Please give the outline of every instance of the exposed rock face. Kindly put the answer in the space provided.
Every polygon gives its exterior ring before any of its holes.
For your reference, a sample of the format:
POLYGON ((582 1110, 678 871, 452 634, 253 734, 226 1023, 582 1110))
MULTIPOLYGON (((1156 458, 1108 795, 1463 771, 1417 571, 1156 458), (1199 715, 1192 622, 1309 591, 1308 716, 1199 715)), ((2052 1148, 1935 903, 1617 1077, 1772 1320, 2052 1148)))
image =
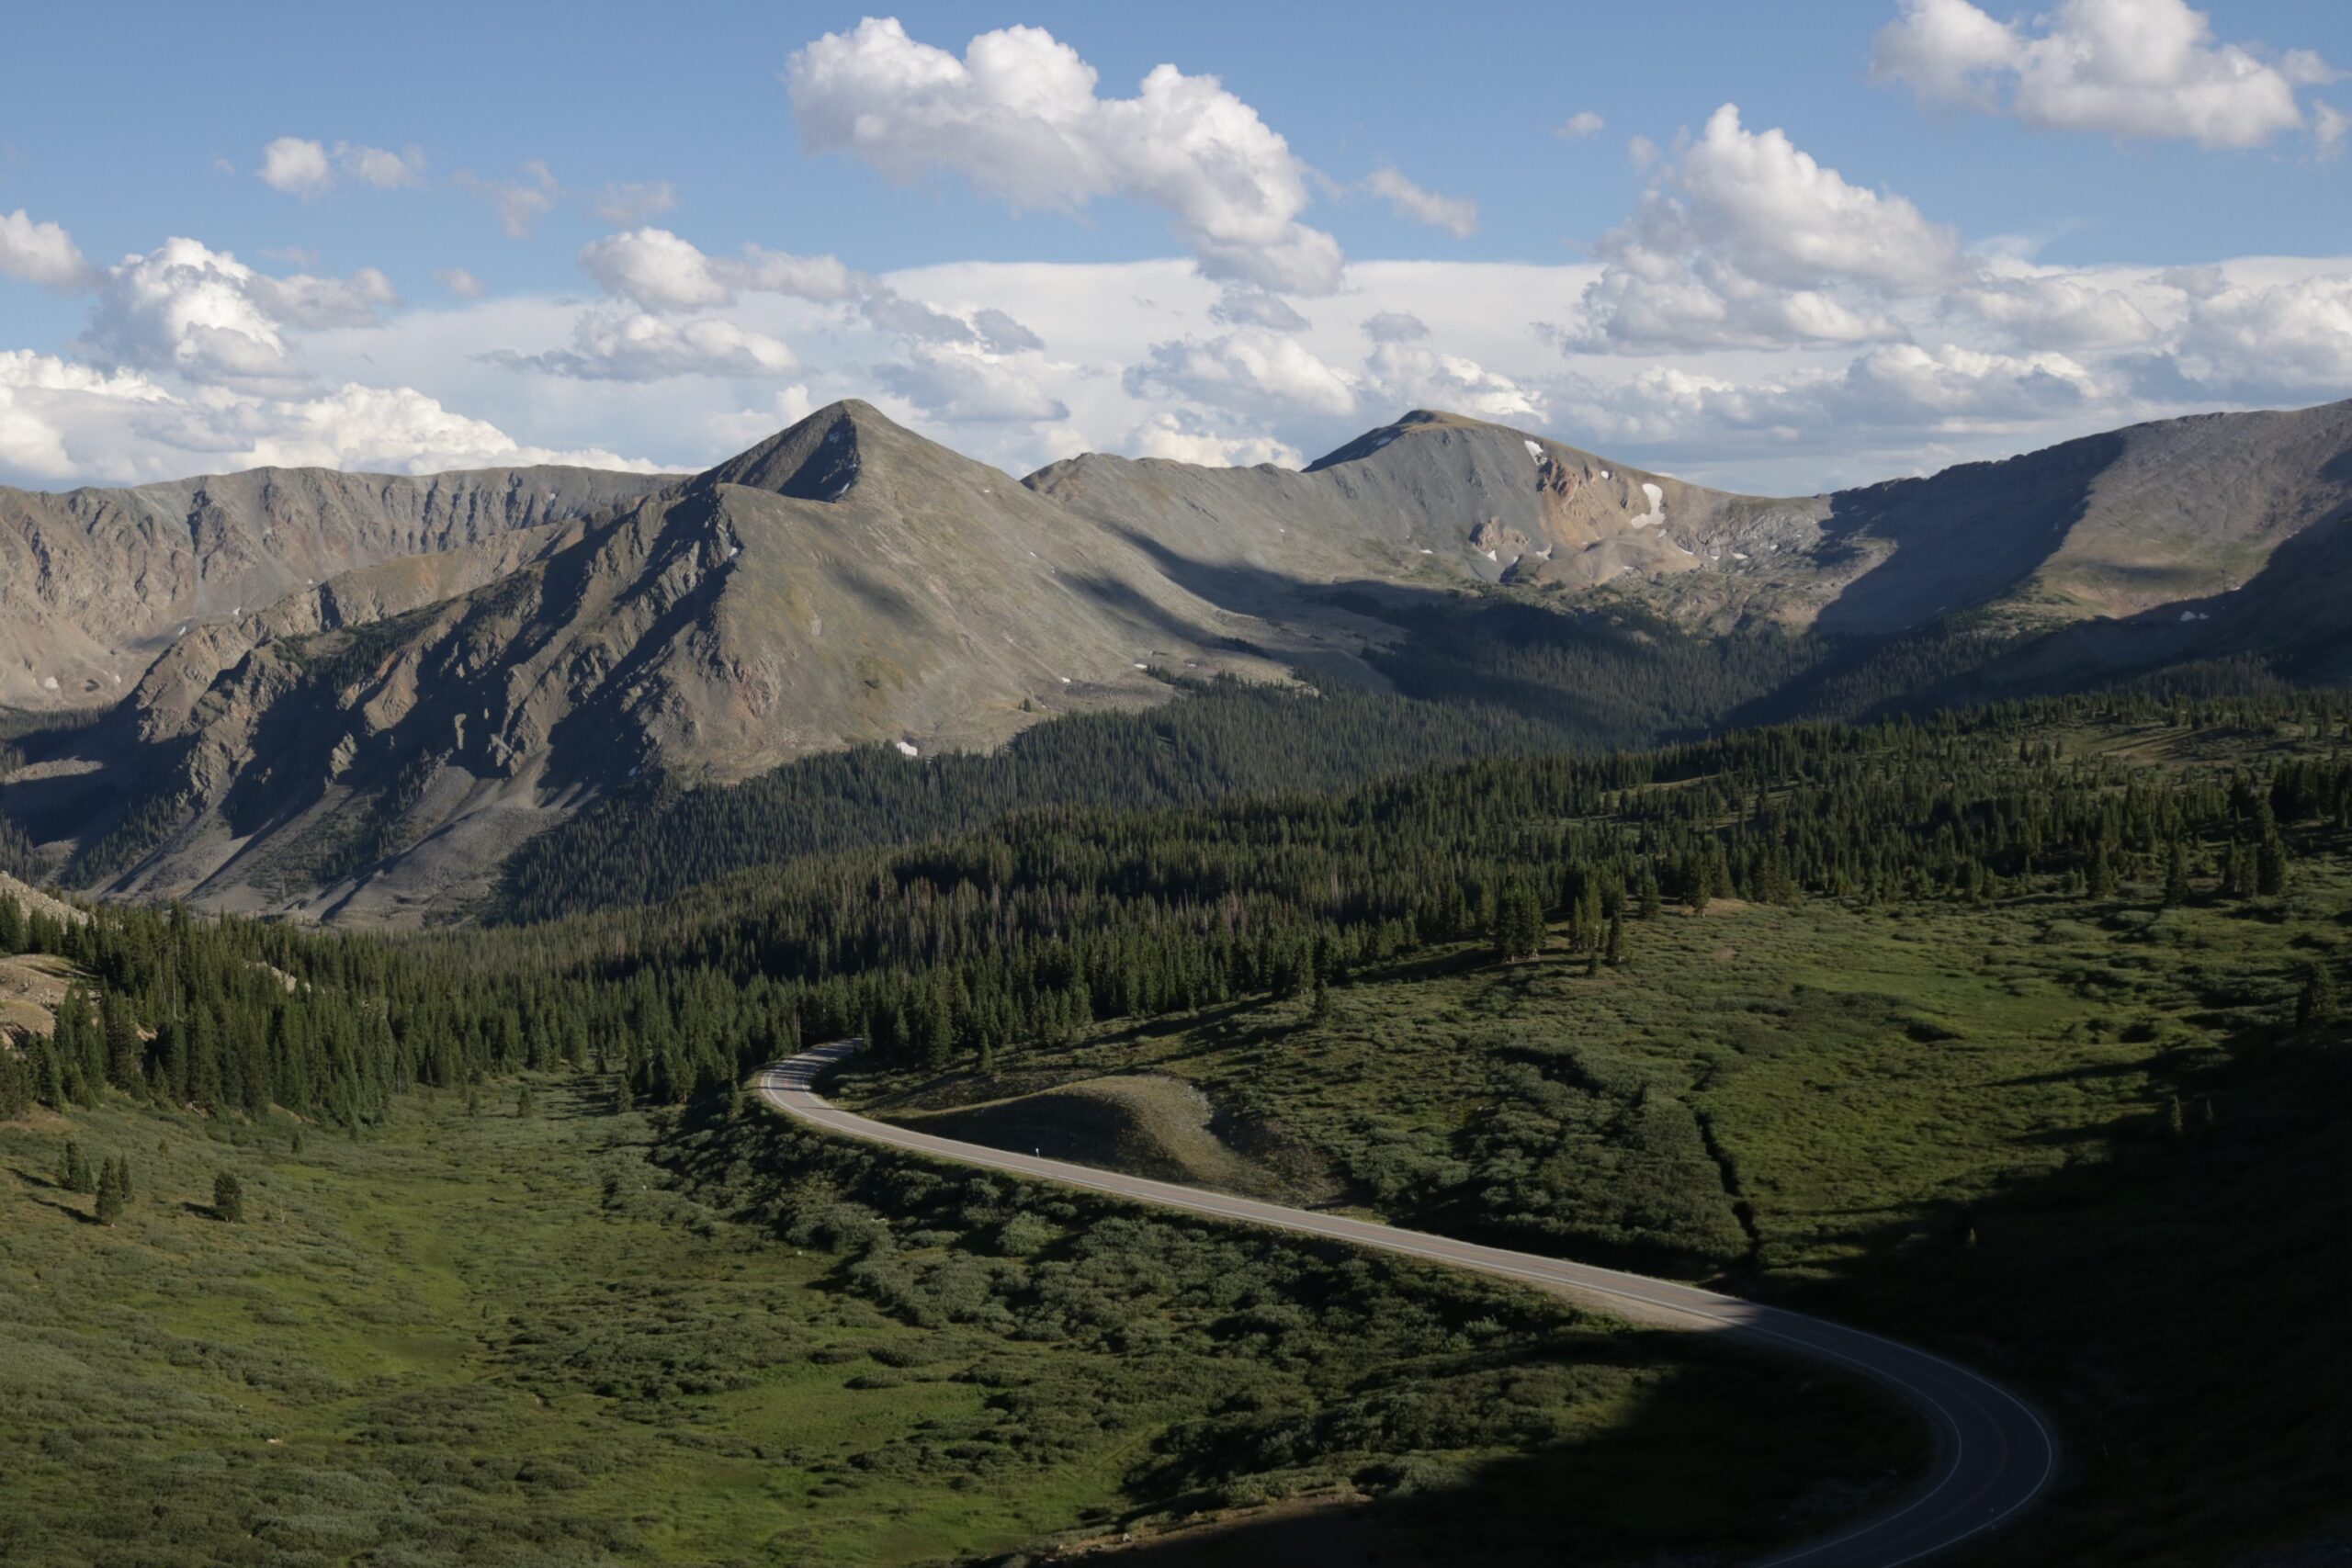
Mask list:
POLYGON ((1984 678, 2014 689, 2076 671, 2263 649, 2320 674, 2352 675, 2352 405, 2148 424, 2010 460, 1826 496, 1775 500, 1710 491, 1489 423, 1421 412, 1359 438, 1301 472, 1082 456, 1019 480, 929 442, 855 401, 834 405, 704 474, 670 481, 549 469, 416 481, 282 472, 30 501, 0 491, 0 552, 35 564, 0 581, 0 599, 46 619, 1 632, 55 662, 74 652, 110 682, 154 607, 230 604, 174 639, 109 716, 5 784, 0 806, 95 888, 119 896, 188 897, 213 907, 395 920, 460 903, 515 842, 645 769, 724 781, 848 743, 890 742, 910 758, 992 745, 1054 712, 1163 700, 1159 670, 1374 682, 1361 654, 1396 628, 1333 606, 1333 582, 1398 599, 1502 585, 1567 598, 1604 587, 1704 628, 1762 620, 1876 638, 1972 609, 2032 636, 1984 678), (130 585, 107 590, 104 550, 130 585))
POLYGON ((385 559, 476 545, 514 530, 592 514, 676 482, 676 476, 644 476, 563 467, 479 469, 418 479, 307 469, 262 469, 118 490, 86 489, 58 494, 0 488, 0 706, 85 706, 118 699, 183 626, 224 620, 268 605, 340 572, 385 559))
MULTIPOLYGON (((1285 679, 1292 669, 1352 661, 1315 640, 1345 615, 1325 609, 1279 623, 1225 609, 1171 580, 1139 543, 1074 517, 1007 476, 900 429, 861 403, 826 410, 740 457, 598 521, 520 532, 469 551, 362 570, 257 615, 183 638, 91 741, 116 779, 140 782, 73 830, 85 845, 118 831, 119 853, 84 863, 116 895, 190 896, 220 907, 393 916, 487 874, 519 836, 648 767, 729 780, 805 754, 862 741, 900 741, 920 752, 990 746, 1056 710, 1164 700, 1155 668, 1285 679)), ((34 797, 11 806, 20 816, 50 819, 62 807, 34 797)))

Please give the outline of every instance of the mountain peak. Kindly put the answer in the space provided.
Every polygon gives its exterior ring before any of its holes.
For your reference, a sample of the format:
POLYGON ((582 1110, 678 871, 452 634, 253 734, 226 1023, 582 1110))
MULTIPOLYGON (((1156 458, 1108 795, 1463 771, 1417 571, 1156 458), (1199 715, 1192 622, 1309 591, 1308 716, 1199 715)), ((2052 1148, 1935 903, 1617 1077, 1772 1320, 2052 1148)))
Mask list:
POLYGON ((787 428, 695 477, 691 488, 701 490, 722 484, 766 490, 797 499, 830 502, 840 501, 854 487, 876 453, 895 448, 933 446, 862 400, 846 399, 820 409, 787 428))

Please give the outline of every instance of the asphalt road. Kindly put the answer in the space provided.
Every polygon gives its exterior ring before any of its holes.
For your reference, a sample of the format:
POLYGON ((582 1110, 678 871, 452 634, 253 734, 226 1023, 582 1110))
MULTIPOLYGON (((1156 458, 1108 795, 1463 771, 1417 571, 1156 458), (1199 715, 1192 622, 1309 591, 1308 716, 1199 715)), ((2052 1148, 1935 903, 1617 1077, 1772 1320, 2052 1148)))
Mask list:
POLYGON ((1861 1330, 1668 1280, 1474 1244, 1340 1215, 1320 1213, 947 1139, 863 1118, 831 1106, 814 1089, 815 1080, 858 1050, 853 1040, 822 1046, 761 1069, 752 1081, 760 1098, 782 1112, 827 1131, 914 1152, 1169 1208, 1358 1245, 1544 1286, 1635 1321, 1713 1332, 1868 1377, 1890 1389, 1917 1411, 1935 1432, 1936 1456, 1930 1471, 1906 1498, 1874 1516, 1758 1561, 1753 1568, 1896 1568, 1950 1553, 2014 1519, 2043 1495, 2057 1473, 2058 1451, 2052 1427, 2037 1411, 1996 1383, 1946 1359, 1861 1330))

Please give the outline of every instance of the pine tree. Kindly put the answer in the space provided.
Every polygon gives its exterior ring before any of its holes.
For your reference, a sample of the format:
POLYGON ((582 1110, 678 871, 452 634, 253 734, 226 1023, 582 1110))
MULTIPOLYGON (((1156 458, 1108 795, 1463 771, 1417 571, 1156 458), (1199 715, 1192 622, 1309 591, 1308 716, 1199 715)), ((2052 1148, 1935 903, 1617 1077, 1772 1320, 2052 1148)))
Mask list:
POLYGON ((1662 891, 1654 867, 1645 866, 1640 891, 1639 918, 1646 921, 1658 919, 1662 911, 1662 891))
POLYGON ((1622 909, 1611 917, 1608 931, 1606 961, 1611 967, 1622 966, 1625 961, 1623 942, 1624 928, 1622 909))
POLYGON ((117 1187, 122 1200, 126 1205, 132 1200, 134 1193, 131 1170, 127 1154, 117 1157, 117 1187))
POLYGON ((2188 904, 2191 895, 2186 849, 2178 840, 2175 840, 2171 848, 2167 864, 2162 904, 2166 908, 2178 908, 2188 904))
POLYGON ((2086 892, 2091 898, 2104 898, 2112 895, 2115 886, 2115 879, 2107 846, 2103 840, 2093 845, 2086 868, 2086 892))
POLYGON ((1532 887, 1522 878, 1513 876, 1498 896, 1493 925, 1493 939, 1498 956, 1507 961, 1540 953, 1544 932, 1543 912, 1532 887))
POLYGON ((55 1180, 57 1187, 69 1192, 86 1193, 94 1189, 86 1160, 76 1140, 69 1138, 63 1147, 55 1180))
POLYGON ((22 907, 13 894, 0 891, 0 953, 17 953, 24 951, 26 946, 27 926, 22 907))
POLYGON ((2256 852, 2256 892, 2265 896, 2278 895, 2285 890, 2288 875, 2288 858, 2286 846, 2280 835, 2274 829, 2264 837, 2256 852))
POLYGON ((2340 1011, 2336 987, 2332 974, 2324 964, 2314 963, 2307 966, 2305 980, 2296 1008, 2296 1026, 2300 1029, 2333 1027, 2338 1021, 2340 1011))
POLYGON ((518 1086, 515 1102, 515 1114, 518 1119, 529 1119, 535 1114, 535 1102, 530 1087, 526 1082, 518 1086))
POLYGON ((241 1223, 245 1217, 242 1184, 233 1172, 220 1171, 216 1176, 213 1188, 212 1210, 215 1219, 228 1223, 241 1223))
POLYGON ((114 1161, 103 1162, 96 1185, 95 1215, 99 1224, 111 1226, 119 1218, 124 1207, 125 1196, 117 1181, 117 1168, 114 1161))

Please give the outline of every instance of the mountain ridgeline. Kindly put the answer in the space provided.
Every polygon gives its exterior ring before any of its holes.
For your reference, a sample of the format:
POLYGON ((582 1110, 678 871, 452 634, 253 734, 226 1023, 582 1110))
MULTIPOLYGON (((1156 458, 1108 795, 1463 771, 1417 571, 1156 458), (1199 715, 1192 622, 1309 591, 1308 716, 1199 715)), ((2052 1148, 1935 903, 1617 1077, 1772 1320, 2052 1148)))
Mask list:
POLYGON ((1295 472, 1082 456, 1016 481, 849 401, 830 407, 730 460, 686 479, 536 469, 413 480, 270 472, 131 491, 0 497, 0 547, 62 563, 8 581, 60 629, 41 646, 82 660, 52 691, 28 654, 0 696, 22 705, 123 694, 103 716, 16 726, 0 781, 7 863, 105 895, 356 922, 411 922, 486 911, 518 919, 665 895, 704 877, 802 854, 970 829, 1020 807, 1120 803, 1181 806, 1297 783, 1334 785, 1478 752, 1635 746, 1804 716, 1849 717, 2219 669, 2231 691, 2251 679, 2330 682, 2352 673, 2352 628, 2334 608, 2352 587, 2352 404, 2143 424, 2012 459, 1824 496, 1774 499, 1716 492, 1493 423, 1416 412, 1295 472), (137 605, 60 583, 142 583, 137 605))

